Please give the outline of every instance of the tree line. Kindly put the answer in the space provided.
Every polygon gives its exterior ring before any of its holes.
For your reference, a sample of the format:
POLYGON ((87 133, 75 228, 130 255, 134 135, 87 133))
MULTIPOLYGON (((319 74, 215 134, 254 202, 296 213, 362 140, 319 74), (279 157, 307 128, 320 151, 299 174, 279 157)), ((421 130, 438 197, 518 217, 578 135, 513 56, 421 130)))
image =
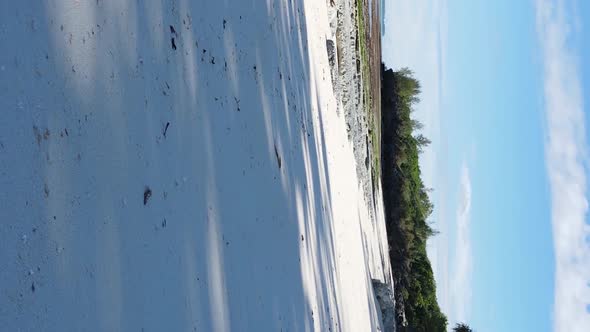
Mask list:
MULTIPOLYGON (((396 312, 398 324, 398 330, 405 331, 445 332, 447 328, 447 317, 441 311, 436 298, 436 286, 432 268, 426 252, 427 239, 437 233, 428 223, 428 218, 434 209, 429 197, 430 190, 422 182, 418 156, 431 141, 419 132, 424 126, 412 117, 414 106, 418 103, 421 90, 420 82, 415 79, 411 70, 404 68, 398 71, 387 69, 382 65, 382 169, 383 191, 390 259, 395 285, 396 312)), ((471 331, 467 325, 459 324, 453 329, 460 332, 471 331)))

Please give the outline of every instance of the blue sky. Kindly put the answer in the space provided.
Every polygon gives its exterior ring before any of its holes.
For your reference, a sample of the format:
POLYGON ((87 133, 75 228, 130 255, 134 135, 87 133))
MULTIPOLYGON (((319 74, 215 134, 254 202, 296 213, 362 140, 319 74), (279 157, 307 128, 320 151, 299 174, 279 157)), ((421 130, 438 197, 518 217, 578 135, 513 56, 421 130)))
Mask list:
POLYGON ((588 118, 584 100, 590 91, 590 67, 583 62, 590 57, 590 3, 584 2, 547 0, 527 1, 427 1, 396 0, 386 2, 385 31, 383 38, 383 57, 387 66, 395 68, 409 66, 423 84, 422 102, 417 106, 416 115, 425 125, 425 133, 434 142, 421 159, 425 181, 435 189, 432 197, 436 208, 431 220, 442 233, 430 242, 429 251, 437 280, 439 302, 452 323, 465 320, 479 331, 590 331, 590 314, 586 311, 590 300, 590 227, 587 221, 587 136, 588 118))

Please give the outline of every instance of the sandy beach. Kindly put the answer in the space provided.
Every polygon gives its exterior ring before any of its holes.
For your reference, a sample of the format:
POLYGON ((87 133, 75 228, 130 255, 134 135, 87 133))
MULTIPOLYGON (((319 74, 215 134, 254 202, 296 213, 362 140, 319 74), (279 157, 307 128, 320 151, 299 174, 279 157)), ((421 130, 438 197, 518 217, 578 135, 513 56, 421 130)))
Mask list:
POLYGON ((357 175, 356 162, 344 114, 333 90, 325 39, 332 37, 329 21, 329 1, 153 1, 137 2, 59 0, 32 2, 3 2, 0 7, 0 255, 0 327, 12 331, 367 331, 379 329, 378 310, 370 279, 389 279, 382 201, 370 202, 357 175))

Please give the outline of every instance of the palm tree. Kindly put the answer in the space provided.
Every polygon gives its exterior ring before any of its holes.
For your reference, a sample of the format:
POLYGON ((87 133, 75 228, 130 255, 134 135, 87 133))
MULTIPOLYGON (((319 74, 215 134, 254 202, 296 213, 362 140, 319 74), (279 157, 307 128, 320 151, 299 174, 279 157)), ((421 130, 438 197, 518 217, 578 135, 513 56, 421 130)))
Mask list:
POLYGON ((457 323, 455 327, 453 329, 454 332, 473 332, 473 330, 467 325, 463 323, 457 323))

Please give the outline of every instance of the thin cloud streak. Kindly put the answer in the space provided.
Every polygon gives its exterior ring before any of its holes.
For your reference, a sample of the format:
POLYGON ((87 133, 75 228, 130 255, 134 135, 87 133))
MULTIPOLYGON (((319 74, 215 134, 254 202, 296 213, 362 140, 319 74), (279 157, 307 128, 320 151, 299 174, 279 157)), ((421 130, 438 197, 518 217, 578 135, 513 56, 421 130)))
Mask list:
POLYGON ((579 76, 580 68, 576 54, 572 47, 572 39, 578 20, 571 9, 576 5, 568 1, 536 0, 537 32, 543 59, 546 131, 547 139, 545 145, 546 165, 551 191, 552 218, 555 259, 554 332, 585 332, 590 326, 590 315, 587 311, 587 306, 590 302, 590 246, 587 240, 590 236, 590 227, 586 221, 588 209, 587 192, 586 142, 584 122, 584 111, 581 80, 579 76))

